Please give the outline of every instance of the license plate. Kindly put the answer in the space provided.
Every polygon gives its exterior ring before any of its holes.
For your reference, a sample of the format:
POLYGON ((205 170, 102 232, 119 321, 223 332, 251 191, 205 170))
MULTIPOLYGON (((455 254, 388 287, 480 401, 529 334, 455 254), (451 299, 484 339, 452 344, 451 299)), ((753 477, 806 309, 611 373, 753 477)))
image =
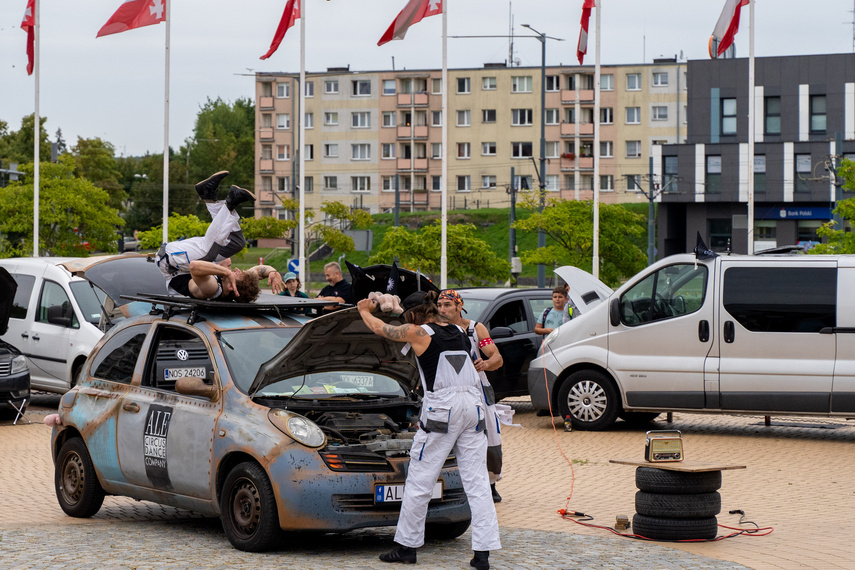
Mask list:
MULTIPOLYGON (((375 485, 375 503, 390 503, 401 502, 403 498, 404 484, 398 485, 375 485)), ((443 486, 442 482, 438 481, 434 487, 431 495, 431 499, 442 499, 443 486)))
POLYGON ((191 377, 206 378, 206 370, 203 366, 198 368, 168 368, 164 369, 164 379, 177 379, 187 377, 191 377))

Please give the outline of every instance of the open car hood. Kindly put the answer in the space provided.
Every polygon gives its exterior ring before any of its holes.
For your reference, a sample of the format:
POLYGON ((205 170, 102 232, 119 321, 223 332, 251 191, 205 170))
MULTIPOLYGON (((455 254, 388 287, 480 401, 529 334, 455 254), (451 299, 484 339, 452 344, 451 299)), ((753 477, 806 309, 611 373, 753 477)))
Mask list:
POLYGON ((167 294, 164 276, 148 255, 130 254, 119 255, 100 258, 85 258, 63 264, 72 274, 85 278, 105 292, 112 299, 116 306, 121 306, 129 302, 126 298, 122 300, 121 295, 156 294, 167 294))
MULTIPOLYGON (((282 351, 261 366, 249 390, 250 397, 267 386, 283 379, 310 373, 341 371, 360 371, 381 372, 395 378, 410 392, 415 390, 420 381, 415 362, 415 356, 412 350, 405 355, 401 354, 402 343, 397 343, 373 334, 364 323, 356 307, 335 312, 315 319, 306 323, 282 351)), ((400 320, 380 313, 374 315, 391 324, 400 324, 400 320)))
POLYGON ((0 336, 4 335, 7 331, 12 306, 17 289, 17 283, 5 268, 0 267, 0 336))
POLYGON ((612 289, 588 272, 573 266, 563 266, 555 269, 555 273, 569 285, 569 297, 582 315, 596 305, 604 301, 613 293, 612 289))
MULTIPOLYGON (((393 266, 384 264, 373 265, 363 268, 346 261, 351 277, 352 291, 354 302, 367 298, 369 293, 374 291, 384 293, 386 292, 390 276, 393 272, 393 266)), ((434 291, 439 293, 440 289, 424 274, 407 269, 396 267, 398 278, 396 284, 396 293, 402 300, 416 291, 434 291)))

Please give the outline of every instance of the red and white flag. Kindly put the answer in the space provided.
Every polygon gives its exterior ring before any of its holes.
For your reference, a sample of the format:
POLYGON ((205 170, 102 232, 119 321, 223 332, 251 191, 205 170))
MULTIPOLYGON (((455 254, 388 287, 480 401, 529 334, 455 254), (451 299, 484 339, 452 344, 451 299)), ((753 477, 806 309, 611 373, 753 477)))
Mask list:
POLYGON ((399 40, 404 38, 410 26, 420 21, 424 18, 442 13, 442 0, 410 0, 407 4, 394 20, 378 42, 378 47, 393 40, 399 40))
POLYGON ((580 65, 583 65, 584 56, 587 52, 588 29, 591 9, 596 7, 596 0, 584 0, 581 21, 581 27, 577 49, 577 57, 580 65))
POLYGON ((726 0, 725 6, 713 31, 712 38, 718 41, 717 51, 715 56, 710 52, 711 57, 715 57, 722 55, 732 44, 739 27, 740 15, 740 7, 749 5, 749 0, 726 0))
POLYGON ((126 0, 102 27, 97 34, 96 37, 114 34, 145 26, 157 24, 166 20, 166 0, 126 0))
POLYGON ((27 71, 28 75, 32 75, 34 67, 34 52, 35 18, 35 0, 28 0, 23 20, 21 24, 21 29, 27 32, 27 44, 26 51, 28 58, 27 71))
POLYGON ((264 60, 270 57, 279 47, 287 30, 295 24, 296 19, 300 18, 300 0, 288 0, 285 7, 282 17, 276 31, 268 52, 259 58, 264 60))

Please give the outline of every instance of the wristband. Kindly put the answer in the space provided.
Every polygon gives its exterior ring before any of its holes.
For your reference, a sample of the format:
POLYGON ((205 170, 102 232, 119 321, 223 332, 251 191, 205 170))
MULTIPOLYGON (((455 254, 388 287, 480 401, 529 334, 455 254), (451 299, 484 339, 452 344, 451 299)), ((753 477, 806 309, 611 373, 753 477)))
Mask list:
POLYGON ((482 348, 488 345, 492 345, 493 343, 492 338, 491 340, 490 336, 479 341, 479 348, 482 348))

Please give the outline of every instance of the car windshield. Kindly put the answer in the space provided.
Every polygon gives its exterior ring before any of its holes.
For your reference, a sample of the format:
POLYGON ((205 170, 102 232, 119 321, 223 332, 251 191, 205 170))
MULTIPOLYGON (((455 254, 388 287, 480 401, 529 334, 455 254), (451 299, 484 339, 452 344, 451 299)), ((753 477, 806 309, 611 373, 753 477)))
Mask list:
POLYGON ((279 397, 292 396, 296 398, 323 399, 343 396, 360 397, 401 397, 407 396, 401 384, 391 377, 375 372, 343 371, 333 371, 301 375, 283 379, 266 386, 254 395, 264 397, 279 397))
POLYGON ((462 299, 463 297, 465 313, 463 313, 463 318, 480 322, 482 314, 489 304, 490 301, 468 297, 464 291, 460 291, 462 299))
POLYGON ((232 379, 235 384, 242 392, 247 393, 258 372, 260 366, 278 354, 291 340, 300 329, 299 327, 267 327, 261 328, 223 331, 218 336, 222 351, 225 356, 232 379))
POLYGON ((81 281, 74 281, 69 284, 71 290, 83 314, 84 319, 89 322, 96 325, 99 323, 101 315, 101 307, 107 297, 105 292, 93 284, 88 281, 83 280, 81 281))

